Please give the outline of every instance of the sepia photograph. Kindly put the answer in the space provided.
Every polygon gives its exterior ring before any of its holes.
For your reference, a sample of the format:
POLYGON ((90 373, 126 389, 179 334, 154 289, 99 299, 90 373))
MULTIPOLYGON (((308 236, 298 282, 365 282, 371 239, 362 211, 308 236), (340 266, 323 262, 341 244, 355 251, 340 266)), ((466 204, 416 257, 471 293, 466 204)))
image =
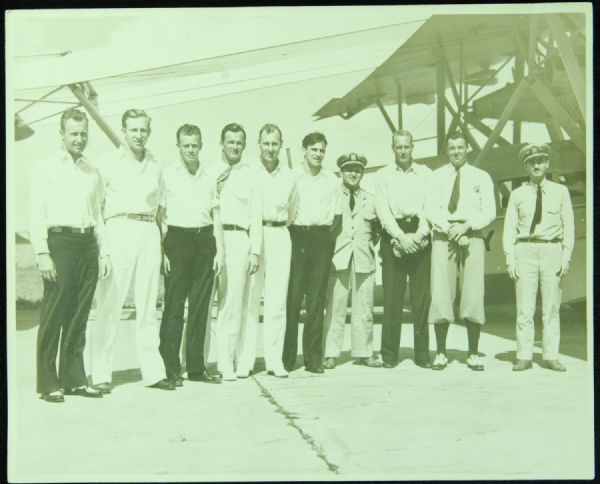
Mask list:
POLYGON ((7 482, 239 482, 594 479, 593 294, 593 90, 592 3, 528 4, 59 9, 5 11, 7 482))

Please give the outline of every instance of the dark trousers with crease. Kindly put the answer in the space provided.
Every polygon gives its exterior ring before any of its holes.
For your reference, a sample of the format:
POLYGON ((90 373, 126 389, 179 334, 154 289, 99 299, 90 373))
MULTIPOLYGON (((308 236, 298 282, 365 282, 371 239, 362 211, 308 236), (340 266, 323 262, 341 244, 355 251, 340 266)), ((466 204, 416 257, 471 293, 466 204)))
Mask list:
POLYGON ((335 236, 330 230, 316 230, 306 231, 290 225, 292 248, 290 278, 288 287, 286 329, 283 352, 283 365, 290 372, 296 364, 299 316, 302 302, 306 296, 306 312, 302 343, 304 362, 305 366, 309 368, 321 366, 322 356, 322 339, 324 312, 329 277, 331 270, 331 263, 335 246, 335 236))
POLYGON ((213 264, 216 251, 216 245, 212 232, 204 233, 179 232, 168 230, 164 242, 164 251, 170 262, 170 273, 165 278, 165 287, 163 312, 160 330, 160 341, 159 350, 164 362, 167 377, 181 374, 180 350, 183 333, 185 301, 188 300, 188 313, 186 331, 186 369, 189 375, 202 373, 205 369, 204 343, 206 337, 209 301, 214 277, 213 264))
MULTIPOLYGON (((430 243, 425 249, 412 254, 406 254, 399 258, 393 254, 390 237, 384 230, 381 239, 382 274, 384 314, 383 318, 381 344, 381 354, 383 362, 398 363, 401 327, 407 278, 414 321, 414 353, 415 363, 420 364, 430 361, 429 354, 429 328, 427 322, 430 300, 430 276, 431 252, 430 243)), ((413 220, 412 226, 400 227, 407 233, 416 232, 416 225, 413 220)))
POLYGON ((48 233, 48 248, 56 269, 56 282, 43 280, 44 289, 40 312, 40 322, 37 338, 37 393, 48 393, 61 389, 70 389, 86 385, 86 377, 83 356, 86 327, 97 282, 99 268, 97 243, 94 234, 48 233), (56 361, 60 342, 59 370, 57 374, 56 361))

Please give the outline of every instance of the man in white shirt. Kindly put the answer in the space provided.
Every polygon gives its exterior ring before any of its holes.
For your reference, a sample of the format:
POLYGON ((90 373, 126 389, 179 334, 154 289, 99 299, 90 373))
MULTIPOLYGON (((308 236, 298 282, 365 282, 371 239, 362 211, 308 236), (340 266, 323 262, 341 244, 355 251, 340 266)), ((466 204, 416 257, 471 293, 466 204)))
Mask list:
POLYGON ((201 131, 196 125, 184 124, 176 132, 179 160, 163 169, 165 192, 165 207, 160 207, 159 211, 163 238, 163 264, 165 279, 165 290, 159 349, 164 361, 167 377, 177 386, 182 386, 181 364, 179 356, 183 331, 185 301, 189 302, 186 330, 186 367, 188 380, 220 384, 220 376, 209 374, 206 369, 204 353, 211 291, 215 272, 222 268, 222 231, 218 217, 213 217, 212 208, 217 180, 198 159, 202 144, 201 131))
POLYGON ((234 381, 238 378, 248 378, 254 362, 240 358, 244 353, 246 319, 243 314, 247 308, 250 288, 249 277, 257 271, 262 242, 262 219, 261 198, 255 178, 256 174, 255 170, 241 161, 243 151, 246 145, 246 134, 242 126, 236 123, 225 125, 221 133, 221 140, 223 163, 217 180, 216 195, 214 208, 222 223, 224 252, 224 270, 220 274, 218 295, 219 301, 219 311, 217 319, 217 366, 225 381, 234 381))
POLYGON ((273 124, 265 124, 259 132, 260 163, 257 172, 257 181, 262 201, 262 231, 263 238, 262 249, 259 259, 258 271, 250 277, 250 286, 249 306, 245 316, 246 318, 243 351, 240 356, 240 366, 252 369, 255 361, 257 332, 261 299, 264 289, 263 318, 263 336, 264 358, 267 374, 281 378, 287 377, 289 373, 283 368, 282 354, 285 331, 287 292, 289 277, 291 253, 291 242, 289 232, 287 228, 289 215, 293 212, 292 201, 294 182, 293 173, 280 162, 279 155, 282 145, 282 137, 280 128, 273 124))
POLYGON ((105 188, 104 218, 106 223, 106 240, 111 254, 113 269, 111 276, 100 284, 97 291, 98 307, 96 319, 91 326, 90 341, 91 350, 90 354, 92 379, 95 387, 104 393, 111 393, 113 352, 122 309, 135 272, 136 346, 144 386, 166 390, 175 390, 173 383, 165 378, 165 370, 159 350, 159 323, 156 317, 156 308, 161 258, 159 229, 155 219, 159 205, 164 205, 163 183, 160 164, 145 146, 151 133, 150 118, 143 110, 130 109, 122 115, 123 145, 98 162, 105 188))
POLYGON ((525 164, 531 179, 513 191, 509 199, 504 226, 503 241, 508 274, 516 283, 517 323, 517 358, 512 371, 523 371, 531 368, 534 342, 534 318, 538 289, 541 291, 543 332, 542 344, 543 358, 546 368, 562 372, 567 369, 558 359, 560 336, 560 324, 559 313, 562 294, 560 284, 562 278, 568 274, 574 243, 574 215, 568 188, 545 178, 549 168, 550 148, 545 144, 530 144, 520 149, 519 158, 525 164))
POLYGON ((322 345, 324 309, 331 264, 335 245, 335 229, 341 217, 341 208, 339 204, 339 183, 335 174, 321 167, 328 142, 322 133, 314 132, 305 136, 302 143, 306 165, 302 173, 296 180, 294 191, 294 211, 290 216, 291 224, 289 228, 292 242, 292 253, 287 305, 286 329, 283 352, 283 367, 289 372, 295 367, 297 354, 298 326, 302 301, 306 295, 306 310, 302 342, 305 370, 317 374, 325 372, 322 366, 323 349, 322 345))
POLYGON ((342 175, 339 197, 343 208, 341 230, 337 237, 332 262, 332 273, 329 278, 328 297, 324 323, 324 357, 323 366, 326 370, 335 368, 337 359, 341 354, 345 328, 348 300, 351 290, 352 298, 351 321, 351 354, 355 359, 353 364, 379 368, 381 364, 373 355, 373 303, 375 283, 375 246, 379 241, 380 227, 376 216, 373 196, 359 186, 367 163, 366 158, 355 153, 339 156, 337 163, 342 175))
POLYGON ((64 402, 64 394, 98 398, 103 396, 99 391, 87 387, 83 355, 87 322, 98 278, 108 276, 111 268, 109 252, 102 236, 103 224, 101 210, 103 191, 99 172, 82 156, 88 140, 88 122, 86 114, 76 109, 69 109, 62 114, 60 122, 62 149, 34 166, 31 179, 30 238, 43 280, 44 289, 40 312, 40 322, 37 338, 37 391, 45 401, 55 403, 64 402), (56 362, 60 341, 59 371, 57 375, 56 362))
POLYGON ((374 191, 377 214, 383 226, 381 243, 383 298, 384 312, 381 341, 381 355, 384 368, 394 368, 398 361, 405 292, 408 281, 413 321, 414 347, 414 361, 417 366, 424 368, 431 368, 429 352, 429 328, 427 322, 430 299, 430 262, 431 252, 429 238, 430 229, 424 212, 425 196, 431 171, 426 165, 415 163, 412 157, 413 139, 410 132, 402 130, 394 133, 392 137, 392 149, 396 160, 377 172, 374 191))
POLYGON ((494 185, 488 173, 467 163, 467 142, 463 133, 458 132, 450 135, 447 141, 447 152, 450 162, 434 171, 431 176, 425 210, 433 231, 431 265, 431 303, 428 322, 435 324, 437 352, 432 368, 437 371, 447 367, 446 342, 449 323, 455 320, 453 306, 456 294, 458 276, 461 297, 458 317, 466 322, 468 341, 467 367, 475 371, 485 370, 478 354, 478 345, 481 326, 485 323, 484 304, 484 263, 485 249, 482 230, 494 220, 496 212, 494 185))

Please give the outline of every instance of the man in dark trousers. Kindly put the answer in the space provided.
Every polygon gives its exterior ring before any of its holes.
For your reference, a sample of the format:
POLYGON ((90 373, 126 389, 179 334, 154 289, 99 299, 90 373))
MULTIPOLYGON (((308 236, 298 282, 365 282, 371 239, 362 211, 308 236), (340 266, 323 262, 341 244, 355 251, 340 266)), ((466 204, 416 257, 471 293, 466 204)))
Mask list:
POLYGON ((382 169, 377 175, 375 186, 376 211, 383 227, 381 239, 382 277, 384 297, 384 313, 381 343, 381 355, 384 368, 393 368, 398 364, 402 316, 404 305, 404 297, 408 278, 414 327, 414 361, 416 365, 425 368, 431 368, 429 353, 429 331, 427 320, 430 298, 430 264, 429 225, 424 214, 425 191, 431 171, 427 166, 418 164, 412 159, 413 141, 411 133, 407 131, 396 131, 392 137, 392 149, 396 160, 382 169))
POLYGON ((212 209, 217 177, 200 162, 198 156, 202 147, 201 132, 196 125, 185 124, 178 129, 176 134, 179 160, 163 169, 165 192, 165 207, 159 209, 163 238, 163 265, 165 277, 164 307, 161 324, 159 349, 164 362, 167 376, 176 386, 182 386, 181 364, 179 356, 183 330, 185 301, 189 301, 186 331, 186 364, 187 376, 190 381, 200 381, 210 383, 221 383, 220 377, 208 374, 206 370, 204 349, 211 291, 213 283, 215 270, 219 271, 222 264, 222 231, 217 214, 214 218, 212 209))
POLYGON ((36 253, 37 263, 43 279, 44 288, 37 341, 37 391, 46 402, 64 402, 64 395, 74 395, 97 398, 103 396, 100 392, 87 387, 83 356, 86 327, 98 276, 106 277, 111 269, 110 258, 102 239, 103 224, 101 212, 103 193, 101 180, 97 169, 91 166, 83 155, 88 139, 88 122, 86 114, 73 108, 63 112, 60 122, 61 149, 35 166, 32 171, 31 198, 30 240, 36 253), (59 371, 57 375, 56 360, 60 341, 59 371))
POLYGON ((306 312, 302 342, 305 370, 314 373, 323 373, 322 360, 322 340, 324 311, 328 281, 335 244, 335 227, 339 225, 342 211, 339 205, 339 181, 335 175, 322 167, 327 141, 323 133, 315 132, 305 136, 302 143, 305 161, 305 165, 295 183, 293 201, 294 213, 290 215, 291 224, 289 228, 292 242, 292 252, 290 276, 288 291, 286 327, 283 352, 283 363, 286 370, 291 371, 296 363, 299 316, 302 302, 306 295, 306 312))

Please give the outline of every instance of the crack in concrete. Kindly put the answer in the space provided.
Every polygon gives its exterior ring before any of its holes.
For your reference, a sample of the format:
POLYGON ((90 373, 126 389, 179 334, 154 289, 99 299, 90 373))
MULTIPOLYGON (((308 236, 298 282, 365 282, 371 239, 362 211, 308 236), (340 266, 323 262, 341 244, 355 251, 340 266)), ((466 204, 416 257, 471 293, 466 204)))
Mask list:
POLYGON ((260 388, 262 396, 266 398, 272 405, 276 407, 278 413, 283 415, 289 425, 298 431, 304 441, 314 450, 317 455, 327 466, 328 470, 336 474, 339 474, 339 466, 329 461, 323 448, 316 442, 314 438, 307 433, 294 421, 298 419, 293 412, 289 412, 281 405, 277 401, 268 389, 264 386, 253 376, 251 377, 260 388))

